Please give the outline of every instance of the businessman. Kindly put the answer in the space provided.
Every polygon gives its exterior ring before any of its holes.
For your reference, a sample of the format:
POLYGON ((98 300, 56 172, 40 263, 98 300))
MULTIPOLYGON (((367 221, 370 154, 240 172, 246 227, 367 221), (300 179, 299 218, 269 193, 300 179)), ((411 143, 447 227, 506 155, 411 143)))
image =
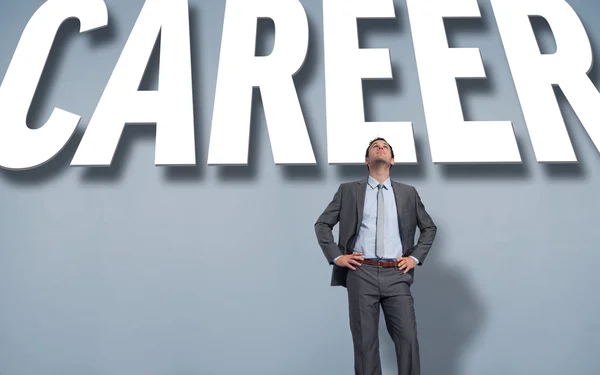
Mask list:
POLYGON ((378 329, 381 307, 388 331, 395 345, 399 375, 420 375, 419 349, 413 299, 410 288, 413 282, 415 266, 423 264, 435 238, 437 229, 414 187, 390 180, 390 170, 394 162, 393 148, 382 138, 375 138, 366 149, 365 160, 369 173, 367 180, 341 184, 331 201, 314 225, 318 242, 328 262, 333 265, 331 285, 347 287, 349 315, 354 351, 354 366, 356 375, 381 375, 378 329), (333 237, 332 228, 339 223, 339 240, 336 245, 333 237), (417 227, 420 231, 418 242, 414 242, 417 227))

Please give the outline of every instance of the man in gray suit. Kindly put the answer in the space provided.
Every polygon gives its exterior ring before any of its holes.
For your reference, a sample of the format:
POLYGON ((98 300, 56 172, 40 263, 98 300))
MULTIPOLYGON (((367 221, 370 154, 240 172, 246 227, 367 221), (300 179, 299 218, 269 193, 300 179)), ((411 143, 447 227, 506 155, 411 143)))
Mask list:
POLYGON ((356 375, 381 375, 378 331, 380 306, 383 310, 387 329, 395 345, 399 375, 420 375, 419 350, 413 300, 410 288, 413 282, 415 265, 422 265, 432 245, 437 229, 414 187, 390 181, 390 169, 394 163, 393 149, 382 137, 370 142, 365 155, 369 173, 367 180, 341 184, 331 201, 314 225, 318 241, 328 262, 333 265, 331 286, 345 286, 348 293, 349 317, 354 349, 354 366, 356 375), (336 245, 333 237, 332 228, 339 223, 339 240, 336 245), (420 231, 418 242, 413 244, 417 226, 420 231))

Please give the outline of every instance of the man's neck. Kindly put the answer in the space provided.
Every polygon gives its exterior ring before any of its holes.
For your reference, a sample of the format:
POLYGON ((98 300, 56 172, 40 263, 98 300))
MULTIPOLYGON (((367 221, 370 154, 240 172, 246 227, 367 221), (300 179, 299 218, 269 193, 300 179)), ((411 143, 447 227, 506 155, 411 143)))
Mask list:
POLYGON ((385 182, 389 177, 390 175, 389 171, 389 167, 385 166, 384 168, 378 169, 371 169, 369 174, 372 177, 376 180, 381 184, 385 182))

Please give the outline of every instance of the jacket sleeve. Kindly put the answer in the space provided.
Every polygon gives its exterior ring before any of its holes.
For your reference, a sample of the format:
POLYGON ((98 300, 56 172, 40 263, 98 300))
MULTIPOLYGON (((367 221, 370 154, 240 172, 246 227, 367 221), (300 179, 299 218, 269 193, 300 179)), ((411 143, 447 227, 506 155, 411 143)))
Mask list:
POLYGON ((319 244, 328 262, 332 265, 335 258, 341 255, 343 255, 337 244, 335 243, 332 230, 339 221, 339 217, 342 199, 342 185, 340 185, 332 200, 319 217, 314 225, 316 236, 319 244))
POLYGON ((416 189, 414 189, 415 200, 416 204, 416 212, 417 224, 420 231, 420 235, 418 241, 411 254, 419 260, 419 265, 422 265, 432 245, 437 232, 437 228, 429 214, 427 212, 416 189))

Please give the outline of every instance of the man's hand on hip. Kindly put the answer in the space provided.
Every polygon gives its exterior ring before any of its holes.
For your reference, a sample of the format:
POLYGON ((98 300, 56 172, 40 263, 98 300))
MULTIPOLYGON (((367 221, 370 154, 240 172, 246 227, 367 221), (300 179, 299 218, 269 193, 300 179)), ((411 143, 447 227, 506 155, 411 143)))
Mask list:
POLYGON ((362 264, 360 262, 365 259, 362 257, 362 253, 347 254, 339 257, 335 262, 335 264, 341 267, 346 267, 352 269, 350 270, 355 270, 357 269, 353 267, 355 266, 359 266, 362 264))
POLYGON ((413 258, 409 257, 401 257, 397 259, 397 263, 399 270, 404 271, 403 273, 407 273, 409 270, 414 268, 417 264, 415 260, 413 258))

